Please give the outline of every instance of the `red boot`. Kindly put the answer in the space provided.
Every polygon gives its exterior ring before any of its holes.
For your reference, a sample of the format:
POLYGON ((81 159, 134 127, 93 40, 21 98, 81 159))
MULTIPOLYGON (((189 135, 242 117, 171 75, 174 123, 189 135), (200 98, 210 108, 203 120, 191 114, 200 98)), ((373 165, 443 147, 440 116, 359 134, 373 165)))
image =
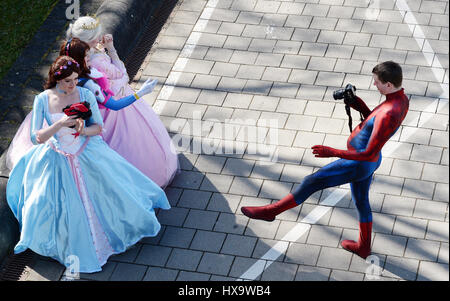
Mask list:
POLYGON ((372 222, 365 222, 367 223, 360 222, 359 225, 360 230, 359 234, 360 234, 358 243, 352 240, 344 240, 341 244, 343 248, 358 255, 359 256, 365 259, 370 255, 371 251, 371 246, 370 248, 371 242, 372 222))
POLYGON ((275 218, 275 216, 293 207, 297 206, 293 195, 290 192, 288 195, 276 203, 264 206, 252 207, 240 207, 243 214, 250 218, 263 220, 268 221, 273 221, 275 218))

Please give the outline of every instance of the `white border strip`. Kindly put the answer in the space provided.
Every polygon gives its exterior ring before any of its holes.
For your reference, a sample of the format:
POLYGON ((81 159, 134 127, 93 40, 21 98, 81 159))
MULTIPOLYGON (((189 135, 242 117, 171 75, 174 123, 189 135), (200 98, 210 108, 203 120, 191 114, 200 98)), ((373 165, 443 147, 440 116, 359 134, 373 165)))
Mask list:
MULTIPOLYGON (((442 71, 445 75, 445 69, 440 62, 438 57, 433 50, 423 31, 419 25, 411 10, 407 4, 405 0, 397 0, 396 5, 405 22, 408 26, 414 38, 419 46, 422 45, 422 52, 434 75, 437 80, 444 78, 442 71), (434 65, 438 67, 433 67, 433 60, 434 61, 434 65), (405 17, 408 12, 410 13, 405 17)), ((449 100, 449 89, 448 84, 440 83, 441 88, 443 92, 439 97, 449 100)), ((448 75, 447 80, 448 82, 448 75)))
POLYGON ((177 85, 182 74, 194 50, 197 45, 202 34, 201 32, 204 31, 218 3, 218 0, 209 0, 206 5, 203 11, 193 30, 189 36, 186 43, 183 48, 171 71, 160 92, 155 102, 155 106, 153 106, 154 111, 159 115, 163 111, 166 104, 166 102, 158 102, 158 100, 169 100, 172 94, 174 89, 177 85))

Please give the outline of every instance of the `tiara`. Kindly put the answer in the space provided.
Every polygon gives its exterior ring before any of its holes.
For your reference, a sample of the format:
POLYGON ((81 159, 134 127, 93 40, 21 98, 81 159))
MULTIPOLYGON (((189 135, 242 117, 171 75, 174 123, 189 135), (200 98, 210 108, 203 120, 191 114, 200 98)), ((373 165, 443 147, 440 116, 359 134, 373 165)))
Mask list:
POLYGON ((95 22, 93 22, 87 25, 84 22, 83 25, 81 27, 82 29, 87 30, 93 30, 99 26, 100 22, 98 18, 96 16, 95 18, 95 22))

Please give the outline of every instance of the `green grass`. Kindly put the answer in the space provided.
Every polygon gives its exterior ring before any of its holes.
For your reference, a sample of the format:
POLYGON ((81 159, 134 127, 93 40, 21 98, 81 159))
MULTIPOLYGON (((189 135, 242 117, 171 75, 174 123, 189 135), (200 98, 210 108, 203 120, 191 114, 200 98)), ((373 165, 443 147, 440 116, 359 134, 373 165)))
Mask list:
POLYGON ((0 9, 0 79, 2 79, 14 62, 42 24, 58 1, 59 0, 1 0, 0 9))

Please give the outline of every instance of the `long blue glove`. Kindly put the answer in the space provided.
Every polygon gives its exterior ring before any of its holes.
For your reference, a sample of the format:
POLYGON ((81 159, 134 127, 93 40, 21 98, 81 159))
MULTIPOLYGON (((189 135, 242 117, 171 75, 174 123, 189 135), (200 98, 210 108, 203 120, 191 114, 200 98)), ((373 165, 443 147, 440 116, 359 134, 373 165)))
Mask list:
POLYGON ((134 95, 130 95, 116 100, 115 98, 111 97, 103 104, 105 107, 116 111, 126 107, 131 104, 135 102, 137 99, 134 95))
POLYGON ((119 99, 116 99, 107 94, 107 92, 103 91, 99 85, 95 81, 91 80, 80 82, 81 86, 90 90, 94 95, 99 103, 108 108, 116 111, 126 107, 130 105, 143 96, 152 92, 158 81, 157 79, 152 80, 148 79, 142 86, 134 95, 130 95, 119 99))
POLYGON ((158 81, 157 79, 151 80, 153 79, 148 79, 134 95, 127 96, 123 98, 121 98, 117 100, 112 97, 110 97, 109 101, 108 99, 104 105, 104 106, 112 110, 119 110, 131 104, 135 101, 143 96, 152 92, 156 85, 157 85, 158 81))

